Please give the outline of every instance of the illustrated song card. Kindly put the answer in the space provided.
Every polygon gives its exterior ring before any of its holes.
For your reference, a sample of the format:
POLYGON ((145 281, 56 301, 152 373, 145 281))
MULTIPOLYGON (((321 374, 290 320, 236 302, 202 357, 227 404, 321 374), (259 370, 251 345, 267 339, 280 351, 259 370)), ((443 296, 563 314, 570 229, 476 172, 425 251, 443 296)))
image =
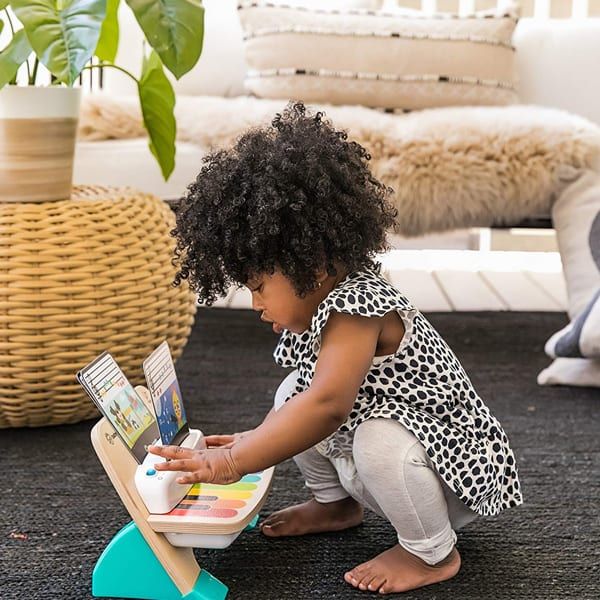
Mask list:
POLYGON ((146 454, 145 446, 155 443, 159 436, 159 431, 154 416, 143 402, 114 359, 108 352, 104 352, 78 373, 77 378, 99 409, 112 425, 139 464, 143 461, 146 454))
POLYGON ((143 363, 143 369, 148 387, 154 406, 161 438, 163 445, 179 445, 188 434, 189 430, 181 393, 168 343, 164 340, 143 363))

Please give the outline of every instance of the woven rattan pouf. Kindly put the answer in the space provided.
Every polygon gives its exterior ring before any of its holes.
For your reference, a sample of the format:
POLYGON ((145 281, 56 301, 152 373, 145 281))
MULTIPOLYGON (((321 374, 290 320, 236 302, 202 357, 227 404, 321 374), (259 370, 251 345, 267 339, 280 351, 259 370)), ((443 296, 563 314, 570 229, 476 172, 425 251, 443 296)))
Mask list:
POLYGON ((104 350, 110 351, 134 385, 143 383, 142 361, 164 338, 168 341, 175 359, 180 355, 191 331, 196 308, 194 295, 185 283, 176 288, 172 284, 176 268, 171 264, 175 240, 168 234, 174 225, 174 216, 167 204, 153 196, 130 189, 75 187, 70 200, 40 203, 0 203, 0 428, 71 423, 97 416, 97 410, 74 378, 77 371, 104 350))

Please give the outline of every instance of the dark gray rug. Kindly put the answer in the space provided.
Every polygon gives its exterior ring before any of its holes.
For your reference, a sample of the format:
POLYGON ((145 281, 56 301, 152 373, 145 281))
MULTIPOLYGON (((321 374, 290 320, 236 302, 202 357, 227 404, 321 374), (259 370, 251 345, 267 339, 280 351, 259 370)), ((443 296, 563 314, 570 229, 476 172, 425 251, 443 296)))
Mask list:
MULTIPOLYGON (((407 599, 459 598, 464 599, 600 599, 600 395, 599 390, 537 387, 536 374, 549 362, 542 352, 547 336, 565 324, 565 315, 537 313, 429 314, 431 320, 460 357, 478 390, 505 427, 517 455, 526 504, 496 518, 480 519, 459 532, 459 546, 464 566, 457 577, 448 582, 403 595, 407 599)), ((93 421, 76 425, 41 429, 0 430, 0 456, 3 486, 0 514, 0 599, 82 599, 90 597, 91 575, 96 560, 113 535, 129 520, 92 450, 88 437, 93 421)), ((204 309, 199 312, 191 339, 177 367, 190 422, 207 433, 227 433, 254 427, 268 410, 277 386, 286 373, 274 364, 271 356, 277 336, 250 311, 204 309)), ((362 526, 345 532, 271 541, 255 531, 244 534, 225 551, 196 551, 201 565, 230 586, 230 598, 259 600, 365 598, 369 593, 353 591, 343 580, 344 570, 370 558, 395 543, 394 531, 382 520, 370 513, 362 526)), ((276 470, 274 486, 263 514, 308 497, 293 461, 287 461, 276 470)))

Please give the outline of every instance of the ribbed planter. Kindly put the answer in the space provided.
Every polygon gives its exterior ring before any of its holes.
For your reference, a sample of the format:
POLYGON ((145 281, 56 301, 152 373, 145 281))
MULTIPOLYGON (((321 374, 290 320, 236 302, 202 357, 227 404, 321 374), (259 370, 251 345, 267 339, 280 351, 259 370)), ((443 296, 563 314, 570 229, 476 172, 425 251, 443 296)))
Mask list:
POLYGON ((80 89, 65 87, 43 87, 7 85, 0 90, 0 202, 38 202, 69 199, 71 190, 74 153, 80 101, 80 89))

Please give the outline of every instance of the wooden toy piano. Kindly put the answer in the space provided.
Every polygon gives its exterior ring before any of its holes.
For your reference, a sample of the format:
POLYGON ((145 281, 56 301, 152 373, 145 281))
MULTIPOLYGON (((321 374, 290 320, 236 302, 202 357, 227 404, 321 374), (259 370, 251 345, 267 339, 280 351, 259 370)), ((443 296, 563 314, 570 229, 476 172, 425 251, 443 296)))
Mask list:
POLYGON ((97 562, 92 576, 92 594, 97 597, 118 597, 151 600, 223 600, 226 596, 229 588, 198 565, 192 548, 223 548, 232 543, 243 530, 256 524, 259 512, 270 489, 274 468, 255 474, 247 475, 238 483, 227 485, 194 484, 179 504, 167 514, 149 514, 133 481, 138 465, 106 419, 102 418, 93 428, 91 434, 92 444, 106 472, 132 519, 111 541, 97 562))

